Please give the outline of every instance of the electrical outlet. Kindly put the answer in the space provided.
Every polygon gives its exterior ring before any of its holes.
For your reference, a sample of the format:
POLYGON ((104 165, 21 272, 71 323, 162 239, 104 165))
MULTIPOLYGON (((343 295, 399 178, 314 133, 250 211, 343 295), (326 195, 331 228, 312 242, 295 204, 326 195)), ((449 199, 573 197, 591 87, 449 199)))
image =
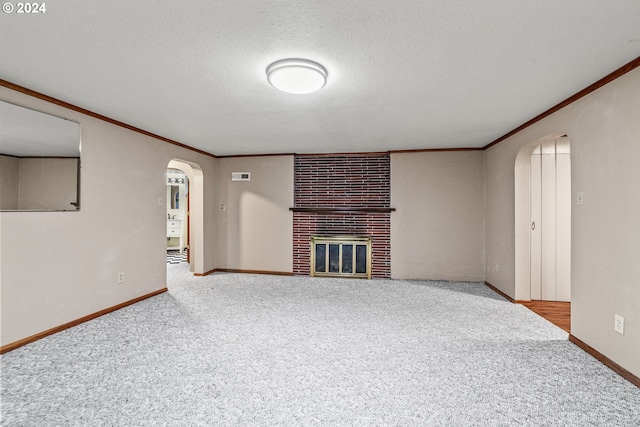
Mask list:
POLYGON ((624 317, 616 314, 614 316, 614 330, 620 334, 624 334, 624 317))
POLYGON ((498 272, 499 270, 499 265, 497 262, 495 265, 495 271, 498 272))
POLYGON ((124 272, 119 272, 117 276, 117 283, 120 284, 124 283, 125 279, 125 275, 124 272))

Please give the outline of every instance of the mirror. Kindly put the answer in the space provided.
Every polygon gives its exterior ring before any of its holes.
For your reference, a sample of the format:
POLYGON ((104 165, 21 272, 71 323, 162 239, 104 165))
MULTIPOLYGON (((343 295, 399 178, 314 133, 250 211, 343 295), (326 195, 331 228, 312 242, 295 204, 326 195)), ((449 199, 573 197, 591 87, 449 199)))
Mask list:
POLYGON ((175 185, 170 185, 166 188, 168 188, 168 192, 167 199, 169 202, 168 209, 178 209, 180 208, 179 201, 180 194, 179 193, 179 186, 175 185))
POLYGON ((186 207, 187 203, 186 199, 188 191, 188 180, 186 175, 182 171, 175 169, 167 169, 167 186, 166 195, 168 219, 184 219, 186 216, 186 207))
POLYGON ((80 207, 80 124, 75 122, 5 102, 0 100, 0 211, 78 211, 80 207))

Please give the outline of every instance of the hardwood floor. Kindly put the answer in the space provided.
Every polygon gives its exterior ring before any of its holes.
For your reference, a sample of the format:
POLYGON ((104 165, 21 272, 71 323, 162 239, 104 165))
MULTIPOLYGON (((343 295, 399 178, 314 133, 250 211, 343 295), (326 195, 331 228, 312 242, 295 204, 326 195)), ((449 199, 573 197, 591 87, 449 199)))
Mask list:
POLYGON ((571 332, 571 323, 570 312, 571 302, 540 301, 516 301, 519 303, 530 309, 532 311, 546 319, 569 333, 571 332))

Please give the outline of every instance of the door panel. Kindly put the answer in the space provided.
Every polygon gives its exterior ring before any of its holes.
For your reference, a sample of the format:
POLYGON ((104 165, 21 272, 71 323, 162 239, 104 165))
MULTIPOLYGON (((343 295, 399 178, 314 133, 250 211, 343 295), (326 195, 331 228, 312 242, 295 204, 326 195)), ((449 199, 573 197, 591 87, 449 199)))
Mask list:
POLYGON ((556 172, 557 176, 556 183, 556 248, 557 252, 556 263, 556 301, 571 301, 571 187, 570 154, 559 154, 556 155, 556 172))
POLYGON ((555 154, 542 154, 541 159, 541 244, 542 251, 541 262, 541 272, 542 292, 541 299, 552 301, 556 299, 556 163, 555 154))
POLYGON ((570 301, 571 293, 571 177, 568 138, 561 138, 556 141, 550 141, 539 146, 531 157, 530 180, 530 283, 532 300, 570 301))
POLYGON ((530 183, 530 226, 531 264, 530 268, 531 274, 531 299, 536 300, 540 300, 542 295, 541 284, 541 231, 542 227, 541 220, 541 155, 535 154, 531 156, 530 183))

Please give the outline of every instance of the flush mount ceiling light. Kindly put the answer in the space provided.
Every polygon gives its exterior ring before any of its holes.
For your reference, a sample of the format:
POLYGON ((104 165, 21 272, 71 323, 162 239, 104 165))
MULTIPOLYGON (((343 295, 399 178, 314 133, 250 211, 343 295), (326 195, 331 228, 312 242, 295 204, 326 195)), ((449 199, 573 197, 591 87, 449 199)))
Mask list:
POLYGON ((275 62, 268 66, 266 72, 269 83, 274 87, 285 92, 295 94, 307 94, 321 89, 326 84, 327 73, 326 69, 318 63, 309 60, 301 59, 283 59, 275 62))

